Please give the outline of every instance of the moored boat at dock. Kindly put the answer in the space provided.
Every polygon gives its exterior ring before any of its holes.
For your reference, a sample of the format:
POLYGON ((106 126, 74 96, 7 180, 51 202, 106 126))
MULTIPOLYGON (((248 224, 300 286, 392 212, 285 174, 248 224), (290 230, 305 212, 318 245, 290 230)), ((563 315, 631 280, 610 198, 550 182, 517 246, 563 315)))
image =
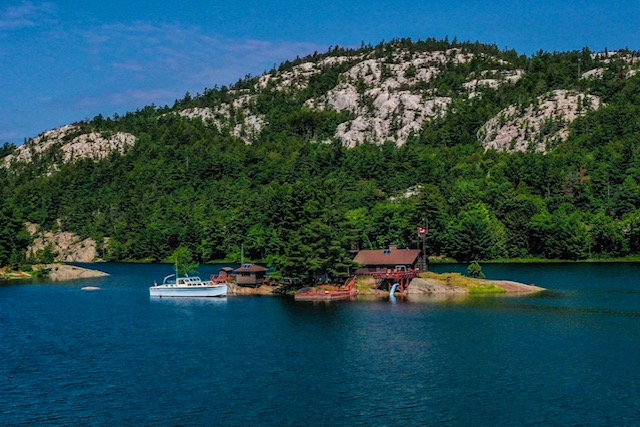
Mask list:
POLYGON ((195 277, 187 276, 179 277, 174 274, 165 277, 161 285, 156 284, 149 288, 150 296, 155 297, 226 297, 228 288, 226 283, 212 280, 208 281, 202 281, 200 277, 194 276, 195 277))

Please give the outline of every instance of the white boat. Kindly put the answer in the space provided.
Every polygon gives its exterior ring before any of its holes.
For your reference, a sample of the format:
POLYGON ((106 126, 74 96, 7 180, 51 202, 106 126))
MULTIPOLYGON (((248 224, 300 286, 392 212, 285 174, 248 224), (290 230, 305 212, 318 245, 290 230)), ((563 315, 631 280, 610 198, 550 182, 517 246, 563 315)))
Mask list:
POLYGON ((149 288, 150 296, 155 297, 226 297, 227 293, 227 284, 211 280, 209 281, 202 281, 201 278, 196 276, 192 277, 188 276, 178 277, 174 274, 165 277, 161 285, 156 284, 149 288))

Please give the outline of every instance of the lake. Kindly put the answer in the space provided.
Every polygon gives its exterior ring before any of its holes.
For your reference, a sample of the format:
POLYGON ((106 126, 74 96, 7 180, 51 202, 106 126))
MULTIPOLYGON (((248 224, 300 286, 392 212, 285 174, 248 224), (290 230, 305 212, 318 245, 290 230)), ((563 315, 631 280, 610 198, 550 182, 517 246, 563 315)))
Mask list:
MULTIPOLYGON (((145 426, 422 426, 524 426, 529 425, 640 426, 640 264, 552 264, 482 265, 486 276, 535 284, 549 289, 546 293, 525 297, 486 296, 450 301, 374 301, 306 303, 279 297, 229 297, 225 299, 149 299, 148 286, 172 271, 168 265, 99 264, 111 277, 62 283, 0 284, 0 425, 145 426), (81 291, 82 286, 100 286, 100 292, 81 291)), ((434 265, 432 271, 466 271, 463 265, 434 265)), ((217 266, 201 266, 202 277, 217 272, 217 266)))

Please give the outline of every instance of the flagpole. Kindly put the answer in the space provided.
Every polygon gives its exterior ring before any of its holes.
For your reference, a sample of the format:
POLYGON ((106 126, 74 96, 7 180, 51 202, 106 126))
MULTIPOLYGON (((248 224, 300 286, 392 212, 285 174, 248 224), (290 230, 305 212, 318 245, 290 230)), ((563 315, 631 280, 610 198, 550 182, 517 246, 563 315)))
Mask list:
POLYGON ((422 255, 423 267, 422 267, 426 272, 428 269, 427 263, 426 244, 426 236, 428 232, 428 222, 426 218, 423 218, 424 224, 424 228, 420 226, 417 228, 418 236, 423 239, 422 240, 422 255))
POLYGON ((427 233, 423 233, 423 238, 422 236, 423 244, 423 265, 424 271, 428 271, 427 264, 426 245, 426 234, 428 233, 428 222, 425 218, 425 229, 427 233))

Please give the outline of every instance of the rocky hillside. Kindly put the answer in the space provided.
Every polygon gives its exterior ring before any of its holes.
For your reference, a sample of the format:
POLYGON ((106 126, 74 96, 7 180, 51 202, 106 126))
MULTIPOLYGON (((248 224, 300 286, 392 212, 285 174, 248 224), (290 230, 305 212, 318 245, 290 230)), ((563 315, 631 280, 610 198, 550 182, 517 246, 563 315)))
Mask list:
MULTIPOLYGON (((264 130, 274 125, 272 106, 265 105, 265 98, 277 96, 291 100, 300 108, 313 111, 341 113, 341 119, 328 135, 313 135, 323 143, 335 139, 347 147, 368 143, 379 145, 389 141, 401 146, 410 138, 421 133, 429 123, 441 121, 463 109, 481 105, 483 97, 500 98, 503 104, 491 104, 497 110, 471 131, 485 150, 546 152, 566 140, 576 119, 596 111, 607 103, 591 90, 608 79, 626 79, 634 77, 640 67, 640 57, 631 52, 584 53, 572 59, 577 79, 544 84, 549 88, 540 94, 540 83, 528 89, 536 80, 552 78, 547 70, 536 69, 536 60, 482 45, 435 46, 427 47, 402 41, 353 51, 339 49, 282 65, 279 69, 255 78, 250 78, 222 92, 206 90, 204 95, 179 101, 173 109, 162 114, 172 114, 191 120, 200 120, 250 144, 260 139, 264 130), (509 103, 510 94, 524 90, 526 94, 509 103)), ((66 126, 44 133, 21 147, 1 162, 5 167, 12 162, 29 162, 44 153, 56 153, 54 161, 71 162, 86 158, 100 160, 115 151, 122 153, 136 143, 137 137, 126 129, 106 132, 93 122, 66 126)))
POLYGON ((14 154, 10 154, 3 159, 0 166, 7 167, 14 163, 29 163, 42 156, 47 155, 51 156, 52 166, 54 170, 59 163, 72 163, 81 159, 102 160, 114 152, 124 153, 125 150, 136 143, 136 136, 123 132, 109 133, 83 131, 82 127, 77 125, 67 125, 60 128, 46 132, 17 148, 14 154))
MULTIPOLYGON (((300 93, 308 89, 311 79, 336 68, 341 69, 334 87, 322 94, 304 99, 304 106, 312 110, 346 112, 353 118, 339 124, 332 136, 348 147, 364 143, 381 144, 389 140, 398 145, 404 144, 410 136, 419 133, 429 121, 445 117, 451 112, 454 100, 471 101, 489 91, 498 91, 505 86, 514 86, 527 76, 527 71, 519 67, 519 62, 506 60, 499 54, 476 53, 460 48, 422 52, 398 47, 387 51, 382 58, 379 51, 327 57, 314 62, 308 61, 297 64, 284 71, 262 75, 249 90, 233 91, 234 101, 213 107, 183 109, 178 111, 181 116, 202 119, 223 128, 233 122, 231 133, 249 143, 257 139, 267 123, 267 118, 256 109, 257 100, 260 93, 271 90, 289 93, 300 93), (456 74, 455 91, 439 89, 437 81, 449 78, 447 74, 456 74), (470 63, 477 69, 458 77, 459 69, 471 68, 470 63)), ((508 105, 477 129, 477 139, 486 150, 546 152, 568 138, 571 125, 576 119, 599 109, 604 103, 599 96, 560 86, 524 103, 508 105)), ((592 69, 582 72, 580 79, 604 79, 606 74, 618 71, 624 79, 637 75, 640 57, 630 53, 607 52, 590 55, 592 69)))
POLYGON ((640 54, 628 51, 595 53, 588 50, 524 55, 485 44, 431 39, 424 41, 399 40, 355 49, 338 48, 289 61, 258 77, 247 76, 230 87, 216 87, 178 100, 171 106, 150 106, 113 118, 98 117, 46 132, 19 148, 3 145, 0 179, 0 263, 20 264, 20 254, 34 241, 30 256, 58 254, 59 259, 164 260, 179 246, 188 247, 197 262, 214 260, 267 259, 287 276, 339 275, 349 268, 352 251, 362 248, 417 247, 416 226, 429 222, 428 253, 463 260, 532 256, 559 259, 640 255, 640 121, 640 54), (30 237, 20 234, 24 222, 41 224, 42 230, 30 237))
POLYGON ((64 232, 60 231, 56 232, 42 230, 39 224, 27 223, 26 228, 32 238, 32 242, 27 249, 27 258, 37 260, 47 251, 52 258, 46 261, 69 262, 80 262, 87 263, 99 261, 101 260, 97 250, 96 243, 93 239, 89 238, 84 239, 71 232, 64 232))
POLYGON ((490 68, 477 75, 472 73, 462 85, 463 95, 470 97, 480 96, 485 88, 496 89, 505 84, 515 84, 525 72, 499 58, 483 54, 477 55, 458 48, 428 52, 414 52, 398 47, 381 59, 377 51, 346 56, 330 56, 314 62, 304 62, 294 66, 289 70, 262 75, 252 88, 251 94, 235 92, 236 98, 230 103, 224 103, 213 108, 190 108, 177 111, 181 116, 209 121, 220 127, 227 125, 234 115, 242 119, 232 127, 232 133, 249 144, 258 137, 266 122, 265 116, 257 113, 255 106, 258 93, 271 90, 288 93, 301 92, 308 88, 312 78, 337 67, 346 69, 338 75, 336 85, 325 93, 306 99, 303 106, 313 110, 330 110, 349 113, 354 118, 338 125, 333 136, 348 147, 367 142, 377 144, 391 141, 399 145, 404 144, 411 134, 419 132, 426 122, 446 115, 452 102, 452 97, 441 95, 430 86, 439 77, 447 73, 447 68, 469 63, 477 59, 490 68))
POLYGON ((536 98, 533 104, 525 108, 514 106, 510 106, 500 112, 482 126, 478 133, 478 137, 486 151, 490 149, 510 152, 525 151, 545 152, 567 139, 569 135, 570 125, 579 117, 591 111, 597 111, 602 105, 602 100, 597 96, 565 90, 554 90, 546 95, 536 98))

